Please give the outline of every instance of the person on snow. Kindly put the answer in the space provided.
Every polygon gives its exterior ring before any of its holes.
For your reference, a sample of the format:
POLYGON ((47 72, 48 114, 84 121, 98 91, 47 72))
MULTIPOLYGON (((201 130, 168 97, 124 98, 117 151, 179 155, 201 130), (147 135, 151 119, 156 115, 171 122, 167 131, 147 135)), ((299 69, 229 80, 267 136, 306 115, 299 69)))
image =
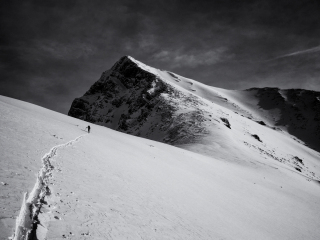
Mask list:
POLYGON ((85 128, 88 129, 88 133, 90 133, 90 125, 87 125, 89 126, 85 128))

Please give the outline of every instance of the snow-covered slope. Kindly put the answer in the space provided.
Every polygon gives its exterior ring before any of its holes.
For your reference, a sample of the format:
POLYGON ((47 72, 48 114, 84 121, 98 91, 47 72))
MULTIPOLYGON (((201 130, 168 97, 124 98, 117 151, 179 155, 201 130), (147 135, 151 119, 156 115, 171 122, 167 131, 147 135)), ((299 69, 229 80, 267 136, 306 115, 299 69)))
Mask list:
MULTIPOLYGON (((225 146, 215 146, 216 155, 207 156, 158 142, 126 134, 93 124, 91 134, 85 134, 86 122, 44 109, 31 104, 0 96, 0 131, 1 135, 0 178, 6 185, 0 185, 0 234, 2 240, 11 236, 15 228, 21 233, 30 230, 29 207, 25 207, 20 211, 24 192, 31 192, 25 202, 25 206, 31 206, 31 212, 38 221, 36 233, 38 239, 228 239, 319 239, 320 235, 320 187, 319 182, 303 176, 282 166, 280 162, 260 157, 260 149, 266 143, 261 143, 248 134, 244 135, 237 128, 237 120, 227 111, 220 115, 230 118, 231 129, 222 124, 222 120, 215 126, 226 135, 216 135, 214 140, 220 144, 225 142, 225 146), (237 146, 237 140, 231 141, 232 129, 247 140, 247 144, 237 146), (246 159, 245 151, 252 155, 251 159, 246 159), (222 148, 226 148, 225 154, 221 154, 222 148), (228 159, 236 153, 236 158, 228 159)), ((282 139, 280 132, 274 131, 276 137, 267 135, 266 127, 244 118, 245 123, 253 125, 263 142, 278 138, 298 156, 303 156, 303 168, 309 168, 317 153, 294 141, 290 137, 282 139)), ((272 153, 276 158, 281 158, 277 151, 272 153)))
POLYGON ((306 142, 316 150, 320 151, 320 124, 319 120, 320 106, 320 93, 299 90, 259 89, 240 91, 227 90, 211 87, 173 73, 153 68, 142 63, 130 57, 123 57, 109 70, 103 73, 101 77, 83 97, 75 99, 69 112, 71 116, 127 133, 170 144, 208 156, 212 156, 216 158, 244 163, 257 162, 264 164, 272 164, 278 167, 286 168, 313 179, 320 179, 319 153, 305 146, 306 142))
POLYGON ((264 88, 260 89, 255 88, 244 91, 225 91, 229 98, 234 101, 242 103, 242 108, 247 110, 253 114, 253 119, 257 120, 258 119, 262 120, 268 125, 280 129, 289 133, 299 139, 312 148, 320 152, 320 93, 314 91, 299 89, 295 89, 283 90, 275 88, 264 88))

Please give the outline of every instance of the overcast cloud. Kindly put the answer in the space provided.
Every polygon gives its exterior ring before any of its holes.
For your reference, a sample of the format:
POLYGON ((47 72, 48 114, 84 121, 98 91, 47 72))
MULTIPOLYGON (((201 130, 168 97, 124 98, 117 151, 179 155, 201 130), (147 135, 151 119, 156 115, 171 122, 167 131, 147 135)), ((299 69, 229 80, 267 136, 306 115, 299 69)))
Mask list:
POLYGON ((154 54, 155 61, 156 60, 158 60, 164 62, 171 63, 171 68, 186 67, 195 68, 199 66, 200 65, 211 65, 211 66, 219 62, 222 62, 227 60, 231 58, 231 56, 226 53, 227 49, 223 47, 221 47, 213 50, 209 50, 201 52, 186 54, 182 53, 182 51, 161 51, 158 53, 154 54))
POLYGON ((74 98, 81 96, 100 76, 102 72, 108 69, 124 55, 129 55, 147 64, 161 69, 165 69, 210 85, 230 89, 241 89, 256 87, 302 88, 320 91, 320 1, 277 0, 241 1, 230 0, 198 1, 173 0, 169 1, 142 1, 132 0, 128 1, 60 0, 33 1, 3 0, 0 4, 0 94, 34 103, 63 113, 67 113, 74 98))

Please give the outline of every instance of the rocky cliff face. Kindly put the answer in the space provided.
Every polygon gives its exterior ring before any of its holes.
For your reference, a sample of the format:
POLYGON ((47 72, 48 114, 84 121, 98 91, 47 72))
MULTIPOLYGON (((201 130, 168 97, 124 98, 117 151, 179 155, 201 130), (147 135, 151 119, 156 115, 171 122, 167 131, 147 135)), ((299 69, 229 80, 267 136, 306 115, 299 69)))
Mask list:
POLYGON ((85 93, 83 97, 76 98, 73 102, 68 115, 93 123, 105 126, 123 132, 147 138, 172 144, 180 144, 195 141, 200 137, 206 134, 206 129, 203 123, 205 118, 203 112, 196 107, 203 104, 200 99, 195 96, 186 94, 180 91, 154 74, 139 67, 137 63, 131 58, 125 56, 120 59, 111 69, 103 73, 100 79, 85 93))

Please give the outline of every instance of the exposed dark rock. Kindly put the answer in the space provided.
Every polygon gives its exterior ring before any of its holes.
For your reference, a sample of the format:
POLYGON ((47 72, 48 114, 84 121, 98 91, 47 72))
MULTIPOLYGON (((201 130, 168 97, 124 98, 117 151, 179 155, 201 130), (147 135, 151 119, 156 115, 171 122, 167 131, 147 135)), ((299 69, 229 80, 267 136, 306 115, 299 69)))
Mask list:
POLYGON ((255 138, 257 140, 261 142, 262 142, 259 136, 255 134, 250 135, 255 138))
POLYGON ((259 123, 261 125, 266 126, 266 123, 262 121, 257 121, 257 123, 259 123))
POLYGON ((90 107, 89 106, 89 102, 88 102, 85 100, 80 98, 76 98, 73 102, 69 111, 68 114, 70 116, 84 120, 86 119, 86 114, 90 107))
POLYGON ((301 164, 304 165, 303 160, 296 156, 294 158, 292 158, 301 164))
POLYGON ((230 129, 231 129, 231 126, 227 118, 220 118, 224 123, 224 125, 230 129))
MULTIPOLYGON (((87 121, 105 126, 120 131, 172 144, 176 144, 189 143, 198 139, 208 133, 203 124, 204 112, 192 110, 188 113, 177 115, 175 113, 181 106, 193 109, 198 105, 202 105, 199 99, 193 95, 188 96, 165 82, 155 75, 148 71, 144 70, 134 61, 129 57, 122 57, 111 69, 103 73, 100 79, 90 87, 83 97, 74 100, 68 115, 87 121)), ((176 75, 169 73, 173 78, 178 79, 176 75)))

